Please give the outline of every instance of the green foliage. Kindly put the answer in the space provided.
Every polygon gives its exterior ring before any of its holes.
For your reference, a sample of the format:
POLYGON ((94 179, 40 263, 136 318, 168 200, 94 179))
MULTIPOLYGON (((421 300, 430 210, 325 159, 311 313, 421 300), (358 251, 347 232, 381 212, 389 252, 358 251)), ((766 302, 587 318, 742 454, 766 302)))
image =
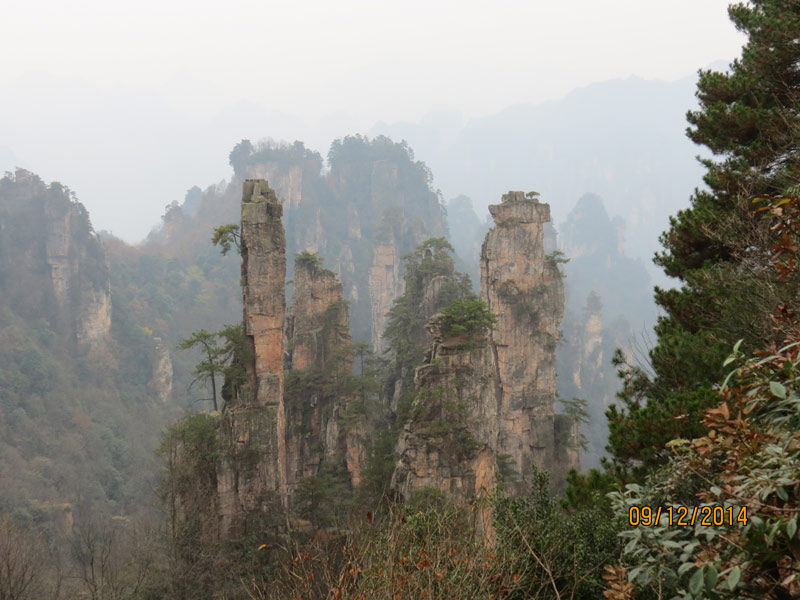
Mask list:
POLYGON ((568 510, 581 509, 603 509, 610 515, 612 514, 611 505, 608 494, 620 488, 613 474, 597 469, 590 469, 588 473, 582 473, 572 468, 566 478, 567 485, 564 498, 561 502, 562 506, 568 510))
POLYGON ((462 300, 456 299, 440 311, 444 318, 442 325, 442 332, 445 337, 462 336, 471 337, 483 335, 495 326, 497 319, 488 309, 486 303, 475 299, 468 299, 462 300))
POLYGON ((565 597, 593 599, 601 597, 604 587, 601 575, 604 566, 620 555, 622 545, 618 534, 623 525, 622 519, 612 516, 601 506, 584 506, 565 514, 548 491, 548 474, 533 467, 530 495, 512 499, 500 497, 497 502, 494 518, 498 542, 515 550, 509 566, 513 572, 524 574, 519 582, 519 590, 528 590, 529 596, 523 593, 511 594, 510 598, 542 597, 546 598, 565 597))
POLYGON ((242 254, 240 226, 236 224, 227 224, 216 227, 211 239, 212 244, 216 246, 220 245, 222 255, 226 255, 230 250, 232 245, 236 247, 238 252, 242 254))
POLYGON ((351 505, 353 496, 349 486, 349 475, 342 465, 323 460, 316 474, 305 478, 300 481, 294 500, 296 504, 296 510, 300 516, 311 521, 316 527, 329 527, 342 521, 351 505))
POLYGON ((545 258, 555 264, 564 264, 569 263, 570 259, 566 257, 563 251, 558 250, 554 250, 552 253, 546 254, 545 258))
POLYGON ((422 356, 429 343, 430 338, 424 328, 429 317, 436 311, 458 299, 473 298, 469 277, 456 272, 451 254, 452 248, 444 238, 432 238, 419 245, 414 253, 404 256, 405 264, 404 280, 405 284, 404 294, 396 299, 388 314, 387 326, 383 336, 394 355, 397 367, 401 369, 415 366, 421 363, 422 356), (444 278, 430 310, 431 314, 425 315, 421 309, 426 289, 435 278, 444 278))
POLYGON ((664 250, 655 259, 668 275, 680 279, 679 289, 656 289, 656 302, 664 311, 656 330, 658 341, 650 353, 652 373, 648 376, 630 367, 624 370, 626 385, 621 397, 622 405, 610 412, 611 426, 610 446, 620 469, 644 464, 646 470, 664 461, 661 451, 668 439, 700 435, 699 418, 714 400, 712 385, 723 377, 722 361, 735 341, 743 338, 742 350, 749 351, 771 344, 780 344, 787 332, 769 316, 777 304, 792 313, 799 309, 796 278, 775 281, 770 265, 776 239, 769 231, 770 220, 759 218, 752 197, 779 195, 800 179, 798 120, 800 101, 797 65, 800 55, 797 37, 800 21, 797 3, 789 0, 758 0, 730 6, 729 14, 736 27, 748 36, 740 58, 731 63, 729 72, 701 71, 696 89, 701 108, 688 114, 690 139, 711 149, 715 158, 704 159, 706 189, 695 191, 689 207, 670 219, 670 229, 660 237, 664 250))
POLYGON ((629 529, 622 534, 627 541, 623 561, 628 569, 628 579, 640 588, 693 597, 736 598, 747 596, 765 598, 791 597, 798 585, 794 568, 796 548, 798 491, 800 476, 800 417, 800 390, 797 385, 800 368, 799 341, 772 352, 761 352, 759 357, 743 361, 737 346, 726 363, 740 363, 721 385, 715 406, 705 411, 702 422, 704 434, 692 440, 678 438, 669 443, 670 459, 641 485, 632 484, 612 496, 617 514, 626 515, 632 506, 676 506, 723 507, 719 519, 698 517, 694 527, 671 527, 664 516, 660 524, 629 529))
POLYGON ((304 267, 309 270, 313 274, 322 267, 323 259, 316 253, 314 253, 304 250, 302 252, 295 254, 295 265, 304 267))
POLYGON ((246 166, 253 153, 254 149, 250 140, 243 140, 234 147, 229 156, 229 163, 233 168, 236 175, 240 178, 244 176, 246 166))
POLYGON ((199 347, 204 358, 195 367, 195 382, 211 381, 213 407, 215 411, 219 410, 217 398, 217 387, 216 378, 224 375, 229 386, 237 386, 244 382, 245 374, 243 364, 247 357, 243 325, 227 325, 221 330, 217 332, 209 332, 204 329, 196 331, 190 336, 179 343, 178 348, 184 350, 199 347), (219 337, 225 341, 224 345, 219 345, 219 337))

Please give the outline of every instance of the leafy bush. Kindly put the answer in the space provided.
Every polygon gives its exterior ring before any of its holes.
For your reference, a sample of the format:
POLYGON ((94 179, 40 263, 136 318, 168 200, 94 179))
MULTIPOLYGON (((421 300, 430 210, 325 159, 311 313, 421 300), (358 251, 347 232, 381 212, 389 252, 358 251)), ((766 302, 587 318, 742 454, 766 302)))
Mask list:
POLYGON ((497 319, 489 310, 485 302, 479 300, 469 299, 460 300, 456 299, 440 311, 444 316, 442 332, 445 337, 452 337, 462 335, 469 337, 482 335, 495 326, 497 319))

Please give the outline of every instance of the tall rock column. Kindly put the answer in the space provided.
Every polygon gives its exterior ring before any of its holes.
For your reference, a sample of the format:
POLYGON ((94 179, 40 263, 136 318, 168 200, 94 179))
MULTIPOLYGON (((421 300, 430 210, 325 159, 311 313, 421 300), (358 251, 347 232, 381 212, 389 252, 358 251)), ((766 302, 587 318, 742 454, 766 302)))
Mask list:
POLYGON ((383 353, 386 349, 382 336, 388 322, 387 315, 394 301, 402 292, 401 261, 394 236, 390 235, 388 239, 377 241, 374 248, 373 261, 369 276, 369 290, 371 302, 372 327, 371 332, 373 351, 378 354, 383 353))
POLYGON ((556 390, 556 344, 564 308, 564 290, 558 264, 544 253, 544 224, 550 221, 550 206, 517 191, 503 195, 501 204, 488 206, 496 225, 488 233, 481 251, 481 298, 497 317, 497 323, 490 335, 490 344, 493 349, 497 383, 499 428, 496 450, 520 477, 515 485, 523 492, 526 486, 522 482, 530 472, 532 463, 548 470, 554 463, 556 442, 555 438, 554 405, 556 390))
POLYGON ((245 341, 245 350, 238 359, 244 364, 246 375, 244 383, 226 391, 228 396, 220 430, 221 456, 217 477, 217 493, 220 533, 221 538, 236 538, 245 535, 251 527, 264 525, 251 522, 279 514, 287 510, 286 443, 286 429, 284 403, 283 333, 285 313, 285 233, 281 221, 282 209, 274 192, 264 180, 249 179, 244 182, 241 215, 242 288, 245 341))
MULTIPOLYGON (((491 490, 500 475, 512 496, 526 493, 532 464, 553 473, 553 488, 559 487, 569 469, 578 466, 577 443, 580 437, 579 425, 569 415, 555 415, 555 359, 558 330, 564 307, 564 292, 558 263, 544 252, 544 225, 549 219, 549 206, 528 198, 521 192, 508 192, 500 205, 489 206, 497 225, 488 233, 481 252, 481 298, 497 319, 494 330, 465 339, 463 334, 447 333, 447 315, 433 315, 426 328, 434 339, 424 365, 415 369, 415 396, 408 420, 400 434, 396 449, 399 458, 390 485, 395 494, 406 499, 422 488, 436 488, 458 502, 468 502, 491 490)), ((490 515, 486 512, 480 514, 483 531, 491 538, 490 515)))

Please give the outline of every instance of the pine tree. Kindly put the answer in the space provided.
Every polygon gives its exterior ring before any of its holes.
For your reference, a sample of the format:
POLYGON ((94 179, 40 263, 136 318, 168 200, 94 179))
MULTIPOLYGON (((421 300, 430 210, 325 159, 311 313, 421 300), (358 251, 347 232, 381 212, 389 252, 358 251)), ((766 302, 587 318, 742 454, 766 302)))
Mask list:
POLYGON ((657 343, 650 353, 652 373, 623 365, 622 409, 612 406, 608 413, 610 424, 609 448, 619 469, 635 466, 641 472, 661 462, 660 451, 671 438, 700 436, 699 414, 717 400, 713 385, 724 377, 723 361, 740 338, 745 352, 782 342, 785 332, 771 317, 777 305, 790 312, 798 307, 798 282, 791 278, 777 282, 771 264, 774 242, 753 198, 773 198, 794 190, 800 181, 800 0, 756 0, 729 6, 729 15, 736 27, 748 36, 740 58, 732 63, 728 72, 701 71, 697 87, 700 110, 688 112, 689 138, 711 150, 714 158, 704 159, 706 189, 694 192, 690 208, 680 211, 660 239, 665 251, 657 254, 654 261, 681 284, 677 289, 656 289, 656 302, 665 312, 656 326, 657 343))

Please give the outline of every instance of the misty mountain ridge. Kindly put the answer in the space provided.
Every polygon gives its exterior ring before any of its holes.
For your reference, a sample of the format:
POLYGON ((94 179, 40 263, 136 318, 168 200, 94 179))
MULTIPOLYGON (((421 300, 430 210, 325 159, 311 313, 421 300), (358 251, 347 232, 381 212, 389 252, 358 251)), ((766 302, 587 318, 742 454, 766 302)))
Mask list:
MULTIPOLYGON (((701 171, 692 156, 698 151, 684 135, 686 110, 695 106, 693 75, 673 82, 650 81, 635 77, 591 84, 562 98, 541 103, 516 104, 496 114, 466 121, 458 111, 434 110, 418 122, 376 123, 368 135, 385 134, 398 141, 404 138, 436 175, 434 184, 448 199, 464 193, 474 199, 478 215, 485 216, 485 207, 509 187, 538 190, 551 200, 555 222, 563 221, 577 196, 590 191, 605 197, 610 214, 621 214, 628 224, 628 253, 650 260, 658 234, 667 226, 667 216, 685 205, 701 171)), ((218 181, 228 175, 222 150, 244 138, 303 139, 313 147, 327 147, 344 127, 353 132, 356 121, 340 113, 327 120, 312 126, 288 115, 267 110, 257 102, 244 101, 204 118, 189 116, 155 94, 120 88, 101 90, 75 80, 36 75, 2 87, 0 114, 15 115, 2 124, 7 151, 0 153, 0 171, 19 166, 31 168, 51 178, 70 181, 92 212, 99 229, 108 229, 128 240, 144 237, 161 208, 183 195, 183 191, 200 181, 218 181), (126 224, 127 231, 114 224, 117 203, 142 207, 126 224), (38 101, 51 89, 60 89, 67 100, 55 107, 38 101), (125 186, 115 185, 131 165, 136 167, 137 177, 127 179, 125 186), (98 168, 110 154, 117 157, 116 166, 98 168), (84 139, 83 148, 75 148, 74 139, 84 139), (114 188, 114 204, 99 199, 107 199, 114 188), (58 150, 70 146, 68 155, 58 150), (36 130, 46 133, 31 138, 36 130), (29 106, 38 107, 35 116, 29 106)))

